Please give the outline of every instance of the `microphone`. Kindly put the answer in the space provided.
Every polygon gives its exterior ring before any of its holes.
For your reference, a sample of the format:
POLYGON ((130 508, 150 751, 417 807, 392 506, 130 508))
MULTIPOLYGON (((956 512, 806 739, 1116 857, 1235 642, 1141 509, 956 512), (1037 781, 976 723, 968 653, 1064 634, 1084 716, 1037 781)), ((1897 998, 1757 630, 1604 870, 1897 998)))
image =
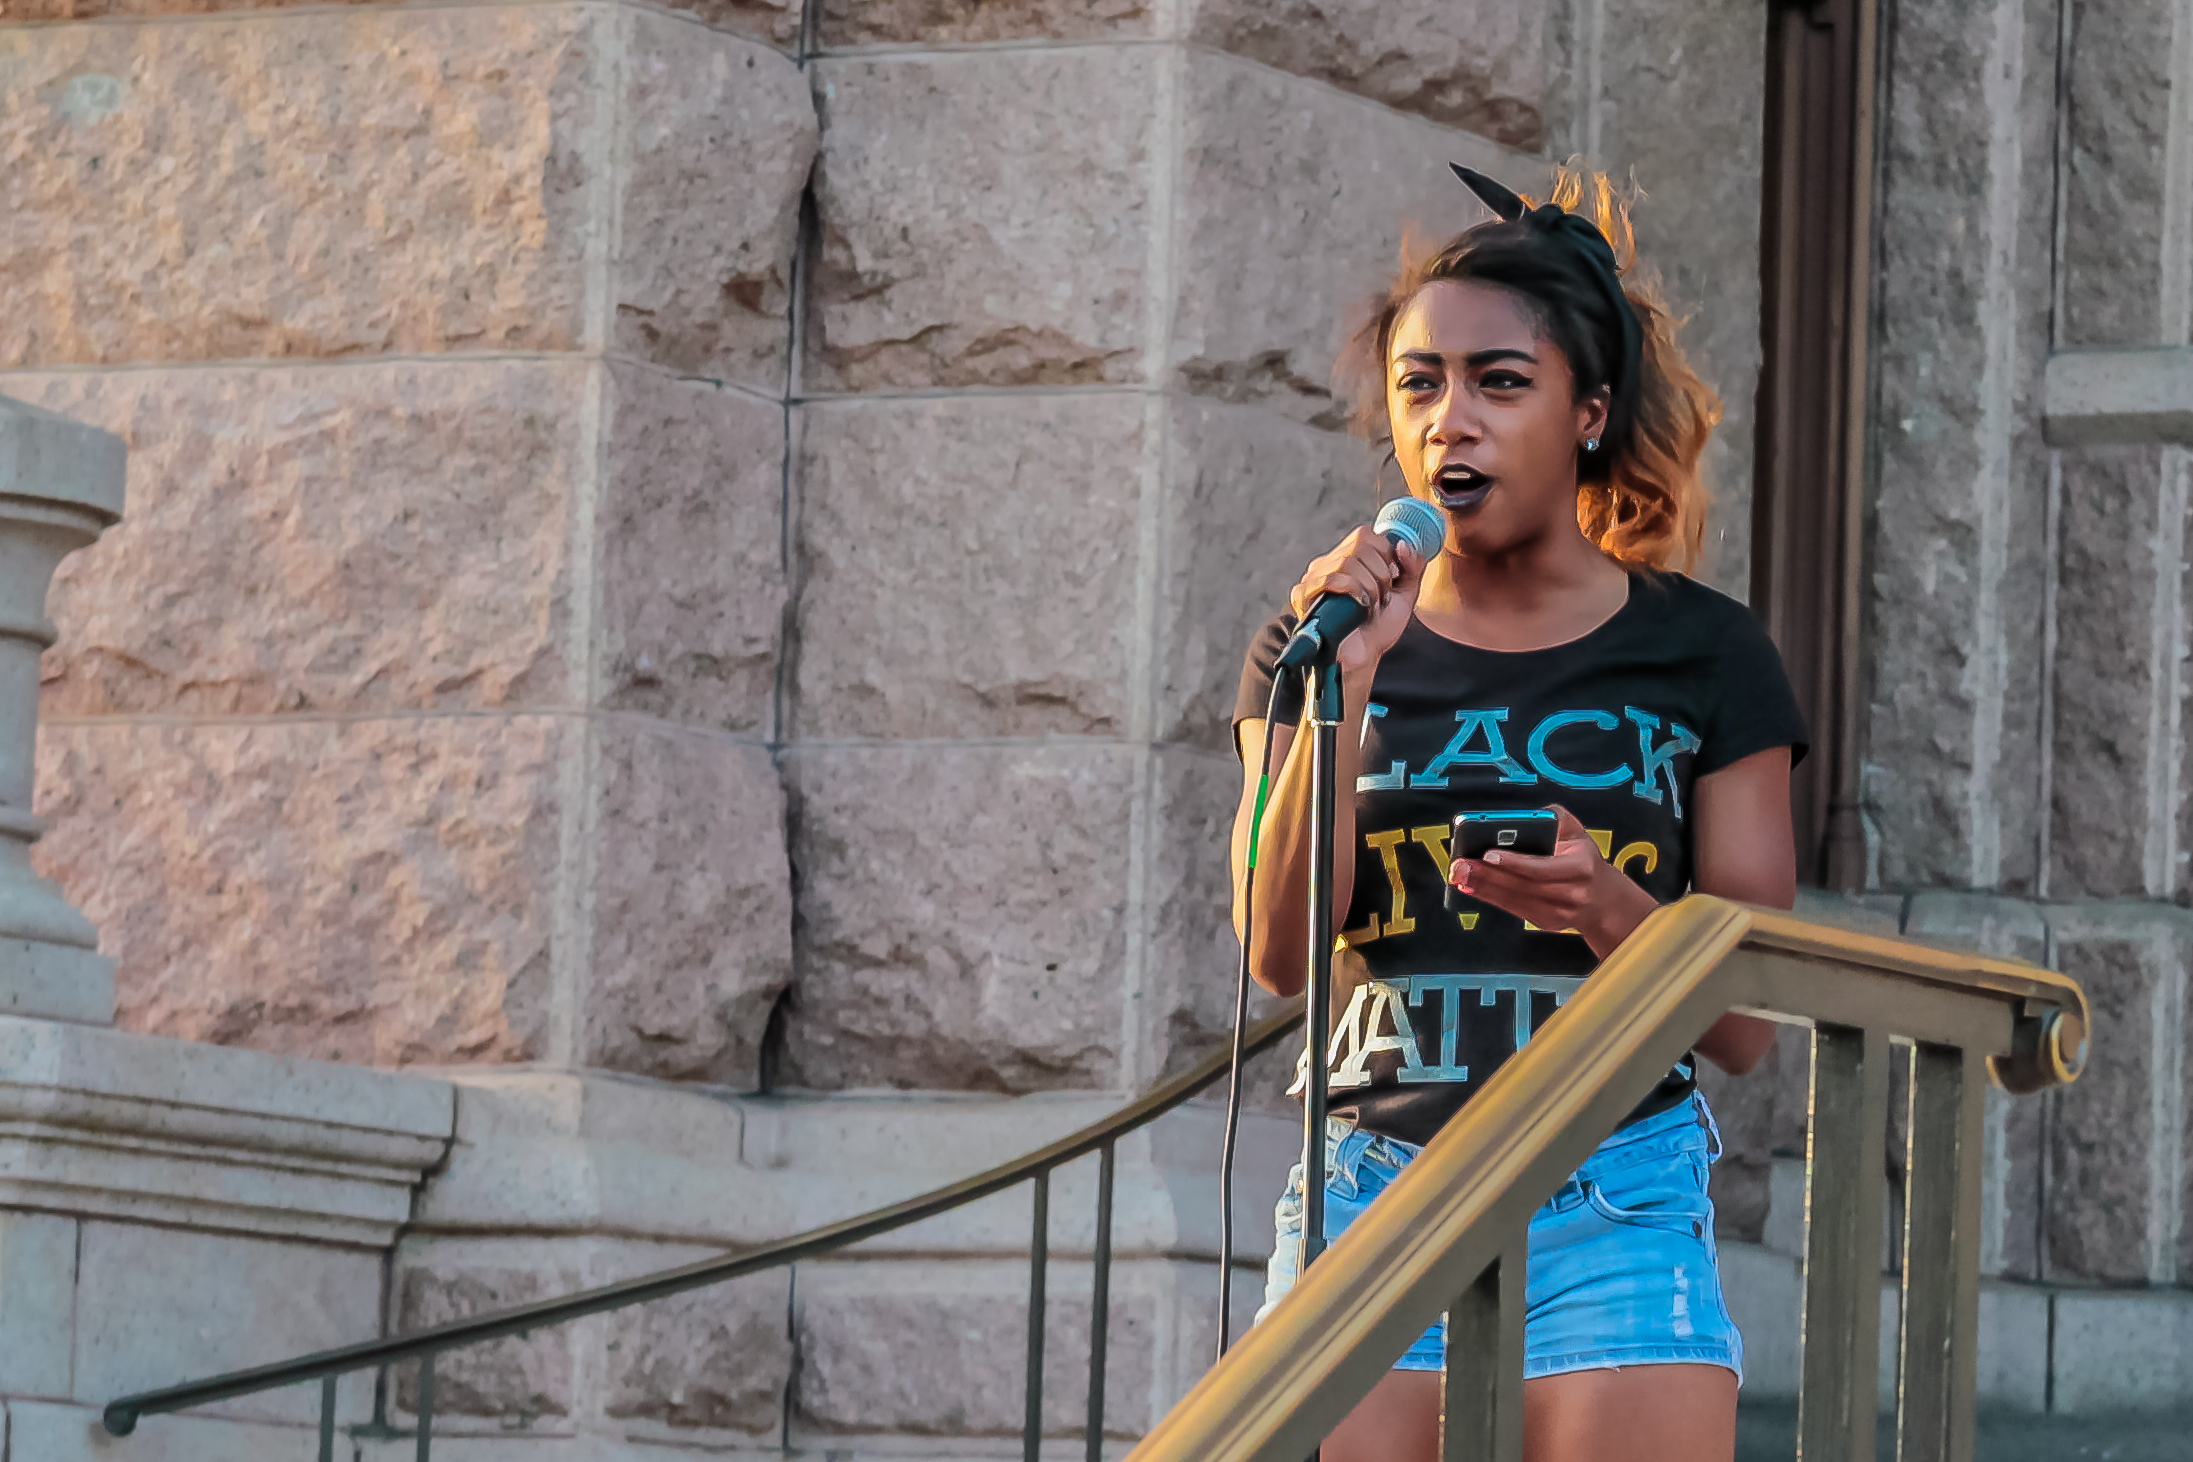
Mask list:
MULTIPOLYGON (((1369 618, 1370 609, 1348 595, 1328 592, 1319 596, 1281 653, 1274 672, 1300 667, 1318 660, 1328 646, 1335 648, 1369 618)), ((1446 516, 1438 509, 1411 495, 1388 502, 1377 515, 1373 529, 1398 546, 1412 547, 1426 562, 1436 555, 1445 541, 1446 516)))

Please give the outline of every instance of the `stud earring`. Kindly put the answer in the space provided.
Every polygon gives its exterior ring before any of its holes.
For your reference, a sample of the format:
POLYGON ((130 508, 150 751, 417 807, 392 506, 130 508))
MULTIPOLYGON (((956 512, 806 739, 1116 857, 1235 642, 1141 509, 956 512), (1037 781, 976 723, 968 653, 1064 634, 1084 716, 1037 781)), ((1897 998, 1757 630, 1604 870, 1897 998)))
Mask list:
POLYGON ((1584 450, 1588 453, 1592 453, 1597 451, 1599 444, 1599 440, 1596 436, 1586 440, 1584 444, 1584 450))

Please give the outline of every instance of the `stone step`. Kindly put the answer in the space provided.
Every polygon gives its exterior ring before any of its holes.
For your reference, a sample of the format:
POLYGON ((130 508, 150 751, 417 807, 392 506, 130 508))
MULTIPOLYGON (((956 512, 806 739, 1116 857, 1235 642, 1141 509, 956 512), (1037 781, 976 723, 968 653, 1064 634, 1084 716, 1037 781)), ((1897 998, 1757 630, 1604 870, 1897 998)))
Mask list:
MULTIPOLYGON (((1974 1447, 1976 1462, 2068 1462, 2085 1458, 2095 1462, 2182 1462, 2193 1450, 2193 1413, 2125 1413, 2091 1416, 2038 1416, 2024 1413, 1982 1411, 1974 1447)), ((1736 1462, 1792 1462, 1795 1456, 1796 1408, 1792 1402, 1747 1403, 1739 1408, 1736 1462)), ((1896 1455, 1893 1416, 1882 1417, 1875 1456, 1885 1462, 1896 1455)))

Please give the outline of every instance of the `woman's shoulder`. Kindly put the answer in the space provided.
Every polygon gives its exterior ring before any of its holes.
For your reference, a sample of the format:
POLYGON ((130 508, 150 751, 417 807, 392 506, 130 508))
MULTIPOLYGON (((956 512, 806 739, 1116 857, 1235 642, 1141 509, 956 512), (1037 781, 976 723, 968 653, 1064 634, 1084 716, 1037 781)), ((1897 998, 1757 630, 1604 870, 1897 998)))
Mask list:
POLYGON ((1246 667, 1254 667, 1269 675, 1281 652, 1291 638, 1298 624, 1298 618, 1288 610, 1283 609, 1257 626, 1250 637, 1245 656, 1246 667))
POLYGON ((1633 569, 1636 599, 1646 615, 1664 627, 1688 629, 1715 640, 1737 637, 1748 639, 1765 636, 1764 625, 1745 602, 1674 569, 1633 569))

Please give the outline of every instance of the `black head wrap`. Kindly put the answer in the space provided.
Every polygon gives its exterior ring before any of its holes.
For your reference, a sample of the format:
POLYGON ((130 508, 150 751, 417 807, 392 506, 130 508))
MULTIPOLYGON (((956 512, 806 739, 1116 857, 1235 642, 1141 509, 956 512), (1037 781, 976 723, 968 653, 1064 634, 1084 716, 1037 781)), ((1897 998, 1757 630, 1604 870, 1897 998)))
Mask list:
POLYGON ((1503 223, 1521 223, 1550 247, 1571 252, 1597 283, 1620 330, 1620 347, 1609 380, 1609 416, 1605 437, 1610 449, 1627 443, 1634 427, 1637 395, 1642 376, 1643 329, 1620 281, 1618 263, 1612 244, 1590 219, 1550 203, 1531 209, 1518 194, 1495 180, 1462 164, 1449 163, 1452 170, 1503 223))

